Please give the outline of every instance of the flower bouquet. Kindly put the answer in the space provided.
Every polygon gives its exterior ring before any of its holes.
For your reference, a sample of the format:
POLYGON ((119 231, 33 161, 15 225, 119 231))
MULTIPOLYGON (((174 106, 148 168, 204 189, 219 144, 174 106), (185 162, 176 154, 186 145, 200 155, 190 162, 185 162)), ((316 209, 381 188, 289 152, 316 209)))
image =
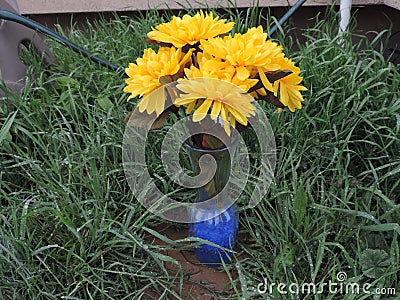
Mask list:
MULTIPOLYGON (((213 197, 226 197, 221 192, 227 181, 230 160, 226 158, 227 149, 234 148, 236 138, 232 130, 237 133, 249 126, 249 119, 256 117, 254 101, 266 101, 277 107, 279 111, 286 107, 292 112, 302 107, 303 98, 300 92, 306 90, 301 84, 300 70, 293 61, 286 57, 281 46, 267 38, 262 26, 250 28, 244 33, 232 33, 234 23, 200 11, 194 15, 174 16, 170 22, 157 25, 147 35, 147 42, 155 46, 144 50, 144 54, 126 68, 127 79, 124 91, 130 94, 129 99, 139 98, 136 109, 126 117, 127 125, 146 126, 150 129, 161 128, 171 113, 178 114, 182 111, 191 118, 193 134, 186 144, 195 174, 200 172, 199 160, 208 150, 218 164, 214 176, 199 189, 197 201, 205 201, 213 197), (203 128, 207 124, 216 135, 200 131, 193 127, 193 123, 203 128)), ((237 232, 237 211, 231 207, 217 208, 221 212, 208 218, 202 217, 201 221, 194 221, 190 228, 191 235, 203 239, 227 249, 233 249, 237 232)), ((229 259, 231 255, 211 244, 205 244, 198 248, 196 253, 201 262, 211 265, 220 263, 229 259)))

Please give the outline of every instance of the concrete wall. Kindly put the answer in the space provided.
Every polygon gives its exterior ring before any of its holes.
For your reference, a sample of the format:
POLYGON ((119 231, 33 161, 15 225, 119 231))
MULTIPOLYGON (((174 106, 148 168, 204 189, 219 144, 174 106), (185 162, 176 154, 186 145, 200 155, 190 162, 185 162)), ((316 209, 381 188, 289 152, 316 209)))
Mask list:
MULTIPOLYGON (((179 9, 181 6, 177 0, 92 0, 17 0, 21 14, 46 14, 65 13, 88 12, 128 11, 146 10, 150 8, 166 9, 164 8, 179 9)), ((221 0, 185 1, 180 0, 180 3, 190 3, 194 8, 204 7, 214 7, 218 5, 227 7, 231 6, 230 2, 235 2, 238 7, 248 7, 254 5, 255 0, 239 0, 233 1, 221 0)), ((353 0, 353 5, 387 5, 396 8, 400 10, 400 0, 353 0)), ((258 5, 262 7, 285 7, 289 5, 293 5, 298 0, 259 0, 258 5)), ((341 0, 309 0, 304 3, 304 6, 314 6, 329 5, 333 3, 339 4, 341 0)))

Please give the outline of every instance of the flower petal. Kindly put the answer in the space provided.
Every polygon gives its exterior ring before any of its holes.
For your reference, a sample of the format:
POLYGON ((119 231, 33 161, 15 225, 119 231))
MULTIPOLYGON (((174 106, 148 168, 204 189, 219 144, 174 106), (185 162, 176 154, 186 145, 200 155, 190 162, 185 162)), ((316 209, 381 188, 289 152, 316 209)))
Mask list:
POLYGON ((199 106, 201 107, 197 108, 193 114, 193 121, 196 122, 200 121, 205 118, 213 101, 212 99, 208 99, 208 98, 199 106))
POLYGON ((250 74, 246 67, 242 66, 241 66, 237 68, 236 69, 238 79, 243 81, 247 79, 250 75, 250 74))
POLYGON ((260 69, 258 70, 259 72, 260 78, 263 84, 266 89, 272 92, 274 91, 273 88, 272 84, 269 81, 264 72, 260 69))
POLYGON ((214 121, 217 118, 221 110, 222 103, 218 101, 214 101, 211 112, 211 117, 214 121))

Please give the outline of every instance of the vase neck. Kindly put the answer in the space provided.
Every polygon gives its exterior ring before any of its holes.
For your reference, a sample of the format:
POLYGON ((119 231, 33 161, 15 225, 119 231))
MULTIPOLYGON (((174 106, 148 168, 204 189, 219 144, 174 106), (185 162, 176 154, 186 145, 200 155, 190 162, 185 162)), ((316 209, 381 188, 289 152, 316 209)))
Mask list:
POLYGON ((215 167, 215 173, 209 182, 197 189, 197 194, 196 201, 199 202, 205 201, 217 195, 222 197, 226 194, 226 190, 222 193, 221 193, 228 182, 231 172, 232 158, 236 149, 238 139, 231 144, 219 149, 212 149, 198 148, 191 145, 189 143, 185 143, 185 150, 189 157, 194 176, 199 175, 201 171, 204 172, 211 172, 215 167), (207 160, 209 163, 202 164, 202 170, 200 167, 199 161, 203 155, 210 155, 214 160, 207 160))

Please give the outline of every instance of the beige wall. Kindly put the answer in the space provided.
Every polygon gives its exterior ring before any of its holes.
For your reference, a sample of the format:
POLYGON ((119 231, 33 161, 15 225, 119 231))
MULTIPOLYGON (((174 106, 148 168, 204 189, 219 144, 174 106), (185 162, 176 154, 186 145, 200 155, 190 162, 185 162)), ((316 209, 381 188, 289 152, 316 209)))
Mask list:
MULTIPOLYGON (((63 13, 86 12, 128 11, 143 10, 157 8, 162 9, 169 8, 176 9, 181 7, 177 0, 88 0, 17 0, 21 14, 46 14, 63 13)), ((228 3, 236 1, 218 0, 193 1, 187 0, 192 6, 197 8, 202 7, 214 7, 219 4, 226 7, 232 6, 228 3), (200 6, 199 3, 205 4, 200 6)), ((367 4, 369 5, 384 4, 400 9, 400 0, 353 0, 353 5, 360 5, 367 4)), ((298 0, 259 0, 258 5, 264 7, 285 7, 289 5, 293 5, 298 0)), ((333 2, 340 3, 340 0, 309 0, 304 3, 304 6, 316 6, 333 4, 333 2)), ((253 5, 254 0, 236 0, 237 7, 248 7, 253 5)), ((179 3, 184 3, 185 1, 180 0, 179 3)))

